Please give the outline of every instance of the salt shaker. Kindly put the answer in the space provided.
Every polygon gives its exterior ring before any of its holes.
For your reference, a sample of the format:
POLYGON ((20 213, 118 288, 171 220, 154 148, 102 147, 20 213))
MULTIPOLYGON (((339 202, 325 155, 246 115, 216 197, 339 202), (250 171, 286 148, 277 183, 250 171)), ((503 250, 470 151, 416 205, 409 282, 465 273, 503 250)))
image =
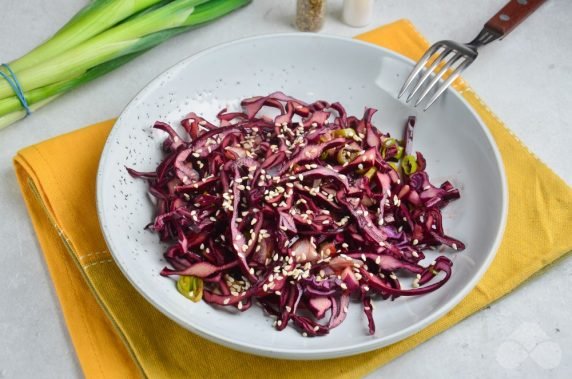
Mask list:
POLYGON ((323 27, 326 7, 326 0, 297 0, 297 4, 295 24, 300 31, 307 31, 312 32, 317 31, 323 27))
POLYGON ((374 0, 344 0, 343 6, 342 17, 343 22, 351 26, 356 27, 362 27, 367 25, 371 22, 373 14, 373 6, 374 0))

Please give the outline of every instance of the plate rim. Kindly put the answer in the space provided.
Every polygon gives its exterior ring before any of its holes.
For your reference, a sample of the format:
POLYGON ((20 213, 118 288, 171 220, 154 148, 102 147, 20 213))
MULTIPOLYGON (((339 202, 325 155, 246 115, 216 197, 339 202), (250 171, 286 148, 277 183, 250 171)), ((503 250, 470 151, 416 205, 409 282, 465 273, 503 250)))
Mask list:
POLYGON ((497 231, 493 244, 485 260, 472 279, 463 286, 460 291, 450 298, 444 305, 420 320, 397 332, 348 347, 340 347, 313 349, 295 348, 275 348, 271 350, 253 343, 242 343, 215 332, 207 331, 177 316, 153 300, 136 282, 120 262, 114 251, 119 251, 114 245, 105 225, 103 190, 103 174, 108 157, 111 143, 116 134, 125 112, 131 108, 142 95, 153 89, 154 85, 170 73, 207 55, 232 45, 266 39, 295 38, 333 40, 362 45, 379 50, 388 55, 401 60, 413 67, 416 62, 394 51, 378 45, 348 37, 318 34, 291 33, 271 33, 233 40, 204 49, 181 60, 155 76, 130 100, 116 120, 107 138, 99 161, 96 179, 96 206, 98 219, 104 239, 116 264, 132 286, 151 304, 159 311, 185 329, 208 340, 236 350, 266 357, 297 360, 306 360, 329 359, 355 355, 378 349, 400 341, 426 328, 442 317, 462 301, 474 288, 489 268, 499 249, 506 227, 508 212, 508 191, 507 180, 502 157, 497 145, 488 128, 476 111, 459 92, 450 87, 446 90, 458 98, 475 118, 486 138, 493 152, 501 183, 501 200, 502 204, 500 226, 497 231))

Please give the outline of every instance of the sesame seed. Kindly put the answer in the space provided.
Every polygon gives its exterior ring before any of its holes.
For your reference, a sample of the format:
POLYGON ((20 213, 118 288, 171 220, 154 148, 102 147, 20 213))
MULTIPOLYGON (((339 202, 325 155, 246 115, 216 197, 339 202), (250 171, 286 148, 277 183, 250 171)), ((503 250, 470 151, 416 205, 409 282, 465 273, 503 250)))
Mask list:
POLYGON ((365 254, 361 254, 361 259, 364 261, 366 261, 366 258, 365 254))
POLYGON ((378 256, 375 261, 375 263, 379 265, 381 261, 381 257, 378 256))
POLYGON ((299 173, 298 178, 300 181, 303 181, 304 177, 301 173, 300 175, 299 173))
POLYGON ((323 223, 321 224, 326 225, 330 223, 330 220, 325 220, 321 222, 323 223))
POLYGON ((281 291, 275 291, 275 294, 279 296, 281 295, 281 291))
POLYGON ((415 258, 418 258, 419 256, 419 254, 415 251, 413 251, 412 254, 415 258))
POLYGON ((225 305, 229 303, 230 301, 229 297, 228 299, 227 297, 223 302, 225 305))
POLYGON ((358 168, 359 170, 363 170, 364 167, 362 163, 360 163, 359 165, 358 163, 358 168))
POLYGON ((349 307, 345 306, 343 308, 344 313, 348 313, 348 308, 349 307))
POLYGON ((265 284, 263 286, 263 291, 267 292, 266 291, 268 290, 268 286, 269 285, 265 284))
POLYGON ((312 329, 316 332, 319 330, 319 326, 316 326, 312 329))
POLYGON ((305 332, 303 332, 302 335, 303 337, 307 337, 309 335, 305 332))
POLYGON ((454 243, 453 242, 452 247, 454 250, 458 250, 458 248, 456 244, 454 243))
POLYGON ((199 248, 202 250, 204 250, 205 246, 204 243, 202 243, 199 248))

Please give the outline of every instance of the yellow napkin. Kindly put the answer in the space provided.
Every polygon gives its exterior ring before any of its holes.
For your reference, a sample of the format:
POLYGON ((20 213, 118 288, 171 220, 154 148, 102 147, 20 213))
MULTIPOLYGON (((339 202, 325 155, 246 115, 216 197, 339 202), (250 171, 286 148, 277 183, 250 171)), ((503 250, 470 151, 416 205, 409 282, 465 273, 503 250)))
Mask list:
MULTIPOLYGON (((501 247, 489 270, 474 290, 451 312, 424 330, 394 345, 358 356, 328 361, 298 362, 268 359, 236 352, 207 341, 188 332, 165 317, 142 298, 130 285, 112 260, 102 237, 96 214, 95 201, 96 170, 103 145, 114 121, 108 121, 82 129, 27 148, 19 152, 14 162, 21 189, 46 259, 71 337, 84 372, 87 378, 171 377, 227 378, 232 377, 267 378, 276 375, 286 378, 354 378, 366 374, 446 329, 509 292, 535 273, 572 249, 572 190, 548 168, 530 153, 491 112, 467 85, 459 81, 457 87, 490 129, 500 149, 508 176, 510 203, 507 228, 501 247)), ((357 38, 387 47, 416 60, 427 47, 427 43, 408 21, 401 20, 362 35, 357 38)))

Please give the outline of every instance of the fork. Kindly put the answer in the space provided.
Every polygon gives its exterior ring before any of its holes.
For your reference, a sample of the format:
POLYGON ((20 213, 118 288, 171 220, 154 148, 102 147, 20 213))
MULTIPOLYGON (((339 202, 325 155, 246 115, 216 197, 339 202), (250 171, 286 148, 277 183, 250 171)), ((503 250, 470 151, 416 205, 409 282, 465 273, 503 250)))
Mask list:
POLYGON ((413 107, 419 106, 432 91, 432 96, 425 103, 423 110, 427 110, 466 68, 472 64, 478 55, 477 49, 496 40, 504 37, 526 18, 536 10, 546 0, 511 0, 496 14, 486 23, 481 31, 471 42, 464 44, 449 40, 440 41, 432 45, 425 53, 415 66, 399 92, 398 99, 407 93, 406 104, 414 99, 415 95, 420 93, 413 107), (441 80, 447 71, 451 73, 446 79, 441 80), (430 66, 424 69, 433 56, 430 66), (437 88, 437 83, 442 82, 437 88))

